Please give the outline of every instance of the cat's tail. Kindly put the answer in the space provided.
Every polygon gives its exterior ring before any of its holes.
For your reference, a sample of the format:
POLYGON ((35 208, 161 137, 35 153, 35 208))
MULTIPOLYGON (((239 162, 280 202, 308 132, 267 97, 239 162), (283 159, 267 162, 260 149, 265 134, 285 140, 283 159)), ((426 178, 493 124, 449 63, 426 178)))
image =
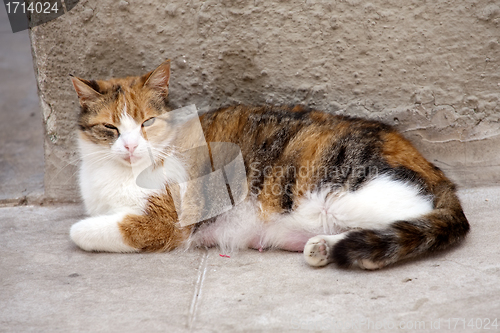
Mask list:
POLYGON ((445 249, 458 243, 464 239, 470 228, 466 217, 463 212, 460 202, 455 192, 455 187, 450 181, 444 181, 434 188, 434 210, 427 214, 417 219, 405 221, 399 221, 389 224, 385 229, 365 229, 355 230, 345 233, 342 238, 335 243, 329 252, 329 261, 335 263, 341 267, 350 267, 356 264, 363 268, 372 269, 380 268, 398 261, 445 249))

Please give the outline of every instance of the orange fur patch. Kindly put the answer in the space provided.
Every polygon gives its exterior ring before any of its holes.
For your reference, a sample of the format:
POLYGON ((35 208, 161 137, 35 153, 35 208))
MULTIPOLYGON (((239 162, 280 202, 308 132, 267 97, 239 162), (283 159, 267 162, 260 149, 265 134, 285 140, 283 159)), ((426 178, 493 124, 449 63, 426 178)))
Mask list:
POLYGON ((393 167, 403 166, 420 174, 430 186, 434 186, 441 181, 446 179, 443 173, 429 162, 413 147, 411 143, 400 134, 396 132, 389 132, 387 133, 383 133, 382 138, 383 141, 382 154, 388 163, 393 167))
POLYGON ((143 215, 127 215, 119 225, 120 230, 124 238, 125 244, 144 251, 166 251, 171 250, 177 247, 186 240, 187 240, 191 232, 192 226, 181 227, 178 223, 178 218, 174 203, 169 193, 150 197, 147 206, 143 215))

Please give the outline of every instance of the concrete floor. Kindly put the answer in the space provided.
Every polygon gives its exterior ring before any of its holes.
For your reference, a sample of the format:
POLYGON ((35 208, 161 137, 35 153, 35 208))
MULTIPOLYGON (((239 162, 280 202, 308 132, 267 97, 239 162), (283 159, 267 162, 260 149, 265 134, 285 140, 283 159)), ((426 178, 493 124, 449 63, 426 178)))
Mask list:
MULTIPOLYGON (((337 330, 358 332, 379 327, 417 326, 423 331, 430 331, 432 323, 446 329, 450 318, 463 318, 467 325, 471 319, 491 322, 500 315, 500 245, 498 241, 498 213, 500 209, 500 187, 461 190, 460 195, 473 230, 464 244, 447 252, 377 271, 341 270, 333 266, 315 269, 306 265, 301 254, 277 251, 263 252, 249 250, 231 254, 230 258, 220 257, 218 249, 146 254, 123 254, 87 253, 76 248, 68 238, 69 226, 83 217, 82 207, 69 205, 45 207, 33 206, 8 207, 0 209, 0 331, 19 332, 31 331, 176 332, 255 332, 330 331, 337 330)), ((467 328, 453 331, 472 331, 467 328)))
POLYGON ((276 251, 271 252, 243 251, 225 259, 217 249, 153 254, 104 254, 82 252, 72 244, 68 236, 69 227, 84 216, 80 205, 46 206, 16 206, 42 194, 43 165, 42 130, 26 31, 13 35, 1 16, 0 37, 0 202, 4 207, 0 209, 0 332, 48 331, 139 332, 281 332, 298 331, 434 331, 438 328, 460 332, 472 331, 470 324, 483 324, 494 330, 494 320, 500 316, 500 249, 497 222, 500 211, 500 187, 461 190, 460 195, 472 226, 470 236, 464 244, 447 252, 377 271, 341 270, 333 266, 315 269, 306 265, 301 254, 276 251))

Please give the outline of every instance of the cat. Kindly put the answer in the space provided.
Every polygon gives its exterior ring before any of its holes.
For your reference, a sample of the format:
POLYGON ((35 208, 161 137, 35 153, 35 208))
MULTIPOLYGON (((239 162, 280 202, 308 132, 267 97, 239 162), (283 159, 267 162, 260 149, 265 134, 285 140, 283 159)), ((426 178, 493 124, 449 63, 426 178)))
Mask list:
POLYGON ((70 231, 70 238, 83 250, 117 252, 168 251, 176 248, 219 247, 225 251, 249 248, 262 249, 279 249, 302 252, 307 263, 316 267, 334 263, 340 267, 358 267, 371 270, 458 244, 469 232, 469 224, 456 194, 456 187, 439 168, 430 163, 395 129, 381 122, 331 114, 298 106, 252 106, 236 105, 209 112, 179 125, 159 120, 172 112, 168 102, 170 63, 169 59, 154 70, 142 76, 105 80, 86 80, 72 76, 71 80, 79 98, 78 141, 82 160, 79 175, 81 194, 89 217, 74 224, 70 231), (196 146, 199 140, 207 142, 224 142, 236 144, 240 148, 246 173, 247 197, 230 210, 205 220, 185 223, 189 219, 199 215, 208 198, 201 194, 181 192, 181 208, 177 210, 171 186, 188 182, 195 168, 192 158, 185 158, 182 153, 196 146), (158 190, 137 185, 137 172, 151 164, 151 157, 155 165, 165 171, 164 187, 158 190), (189 136, 196 123, 202 127, 202 133, 189 136))

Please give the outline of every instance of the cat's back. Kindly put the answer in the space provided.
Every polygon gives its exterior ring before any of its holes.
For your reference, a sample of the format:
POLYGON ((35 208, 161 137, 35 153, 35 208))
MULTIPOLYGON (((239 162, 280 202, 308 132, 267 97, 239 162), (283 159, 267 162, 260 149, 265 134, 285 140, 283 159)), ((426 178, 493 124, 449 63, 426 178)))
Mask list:
MULTIPOLYGON (((231 142, 237 144, 241 149, 247 168, 254 166, 258 169, 273 168, 291 168, 295 170, 308 170, 308 174, 314 174, 303 182, 320 184, 329 183, 349 183, 355 188, 361 185, 373 175, 365 170, 376 170, 377 174, 390 174, 403 181, 417 182, 429 190, 441 183, 451 184, 440 170, 424 158, 410 142, 393 127, 378 121, 327 113, 298 106, 251 106, 237 105, 210 112, 200 117, 206 140, 210 142, 231 142), (317 170, 325 171, 320 175, 317 170)), ((263 183, 263 179, 258 180, 263 183)))
POLYGON ((287 105, 276 106, 272 105, 256 106, 236 105, 208 112, 200 117, 202 125, 207 141, 217 141, 236 142, 242 144, 256 141, 268 141, 272 139, 291 139, 298 134, 314 135, 323 134, 329 134, 333 139, 347 136, 376 136, 382 133, 396 132, 391 126, 377 121, 347 116, 333 114, 304 107, 300 105, 291 106, 287 105))

